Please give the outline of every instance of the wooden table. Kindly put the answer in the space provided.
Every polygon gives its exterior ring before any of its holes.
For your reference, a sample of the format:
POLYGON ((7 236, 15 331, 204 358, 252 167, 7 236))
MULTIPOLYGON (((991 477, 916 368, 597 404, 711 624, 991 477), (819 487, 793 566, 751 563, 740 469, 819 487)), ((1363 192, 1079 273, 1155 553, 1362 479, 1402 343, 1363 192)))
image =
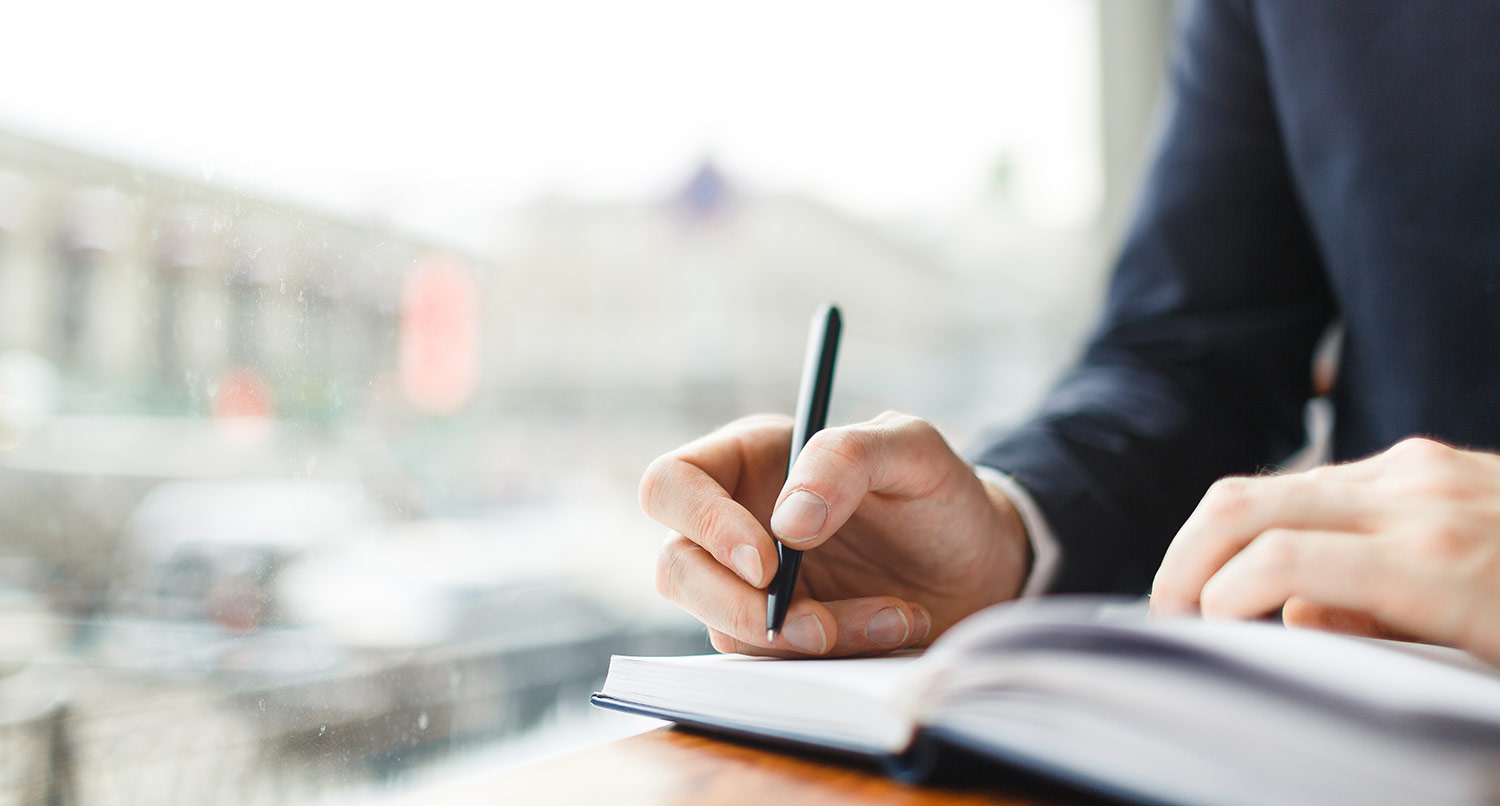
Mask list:
POLYGON ((860 765, 824 758, 812 758, 671 728, 664 728, 484 779, 473 780, 442 793, 444 803, 605 804, 625 806, 799 806, 803 804, 881 806, 990 806, 1079 802, 1079 793, 1040 795, 1035 782, 985 783, 923 787, 906 786, 860 765))

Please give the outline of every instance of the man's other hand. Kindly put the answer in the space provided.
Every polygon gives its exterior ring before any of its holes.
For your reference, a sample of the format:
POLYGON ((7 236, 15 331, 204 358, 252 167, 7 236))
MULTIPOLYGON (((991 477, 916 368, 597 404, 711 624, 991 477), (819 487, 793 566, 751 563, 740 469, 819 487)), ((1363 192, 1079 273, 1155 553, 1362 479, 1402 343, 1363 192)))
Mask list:
POLYGON ((1016 596, 1029 564, 1029 547, 1020 517, 1000 492, 981 482, 930 423, 905 415, 885 414, 867 423, 821 430, 808 441, 788 479, 786 472, 792 429, 791 418, 765 415, 741 419, 654 461, 640 483, 640 502, 647 515, 671 529, 658 557, 656 581, 659 593, 708 625, 713 646, 720 651, 783 656, 839 656, 877 653, 926 644, 958 620, 984 606, 1016 596), (784 627, 773 643, 766 640, 766 588, 778 566, 774 538, 804 552, 795 596, 784 627))
POLYGON ((1253 618, 1282 609, 1286 623, 1385 637, 1408 637, 1459 647, 1500 665, 1500 455, 1456 449, 1427 439, 1409 439, 1369 459, 1294 474, 1223 479, 1211 489, 1174 539, 1155 579, 1151 603, 1153 612, 1170 614, 1200 610, 1205 617, 1253 618))

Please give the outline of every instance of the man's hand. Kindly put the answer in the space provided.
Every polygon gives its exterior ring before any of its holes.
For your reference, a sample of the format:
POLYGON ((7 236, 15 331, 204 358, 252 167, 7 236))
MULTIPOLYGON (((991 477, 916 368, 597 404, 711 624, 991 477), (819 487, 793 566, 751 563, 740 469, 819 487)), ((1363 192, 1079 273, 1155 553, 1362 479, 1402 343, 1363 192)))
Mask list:
POLYGON ((640 499, 646 514, 671 529, 658 557, 657 586, 661 594, 708 625, 713 646, 720 651, 784 656, 869 654, 925 644, 958 620, 982 607, 1017 595, 1029 562, 1029 547, 1020 518, 1004 496, 980 482, 931 425, 913 417, 887 414, 867 423, 823 430, 811 438, 786 479, 792 427, 790 417, 760 416, 742 419, 654 461, 641 480, 640 499), (766 587, 778 566, 773 534, 788 546, 806 551, 785 628, 773 643, 766 641, 766 587))
POLYGON ((1402 635, 1463 648, 1500 665, 1500 456, 1457 449, 1425 439, 1410 439, 1366 460, 1288 475, 1223 479, 1213 486, 1170 545, 1154 583, 1151 606, 1156 613, 1202 612, 1205 617, 1250 618, 1282 609, 1287 623, 1384 636, 1402 635))

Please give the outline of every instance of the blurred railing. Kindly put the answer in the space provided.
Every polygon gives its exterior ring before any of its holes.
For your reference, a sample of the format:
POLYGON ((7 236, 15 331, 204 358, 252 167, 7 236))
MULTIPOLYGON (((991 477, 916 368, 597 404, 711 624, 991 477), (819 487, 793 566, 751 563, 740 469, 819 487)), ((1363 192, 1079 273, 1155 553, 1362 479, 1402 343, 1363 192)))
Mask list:
POLYGON ((579 704, 601 683, 610 654, 690 652, 704 649, 702 633, 673 627, 644 631, 585 630, 538 640, 497 638, 419 651, 309 678, 246 686, 211 677, 188 681, 130 670, 72 667, 57 669, 79 696, 33 706, 29 711, 14 707, 26 698, 10 698, 0 728, 0 804, 99 805, 151 803, 238 804, 309 802, 394 783, 431 760, 444 759, 520 735, 562 707, 579 704))
POLYGON ((68 708, 65 702, 58 700, 27 708, 25 699, 12 697, 7 690, 5 710, 0 713, 0 806, 15 804, 45 804, 49 806, 70 806, 78 802, 73 781, 72 744, 67 734, 68 708))

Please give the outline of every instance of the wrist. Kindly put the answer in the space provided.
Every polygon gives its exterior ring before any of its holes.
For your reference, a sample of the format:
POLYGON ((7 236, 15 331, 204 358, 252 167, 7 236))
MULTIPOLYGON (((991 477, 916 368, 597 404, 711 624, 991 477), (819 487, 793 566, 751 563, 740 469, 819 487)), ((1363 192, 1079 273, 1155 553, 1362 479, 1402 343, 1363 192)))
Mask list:
POLYGON ((1000 485, 985 477, 986 473, 977 473, 977 477, 994 514, 996 524, 994 531, 996 545, 1003 554, 1002 564, 1010 573, 1001 573, 995 590, 992 603, 1013 599, 1019 596, 1033 569, 1034 555, 1025 522, 1016 504, 1000 485))

